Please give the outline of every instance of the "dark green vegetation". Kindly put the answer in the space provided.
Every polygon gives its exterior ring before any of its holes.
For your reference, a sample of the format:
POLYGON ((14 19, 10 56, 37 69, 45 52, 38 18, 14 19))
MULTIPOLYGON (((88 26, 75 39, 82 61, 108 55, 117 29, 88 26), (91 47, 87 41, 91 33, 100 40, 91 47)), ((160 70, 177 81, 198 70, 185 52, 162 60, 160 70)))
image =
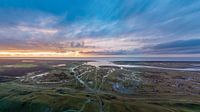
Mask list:
MULTIPOLYGON (((0 69, 0 112, 200 112, 200 73, 197 71, 185 71, 165 70, 142 68, 130 68, 106 66, 91 66, 82 61, 53 61, 31 60, 0 60, 1 64, 0 69)), ((196 68, 200 65, 197 63, 178 63, 174 62, 169 63, 165 62, 116 62, 121 64, 128 63, 130 64, 154 66, 156 65, 164 67, 182 67, 195 65, 196 68)))

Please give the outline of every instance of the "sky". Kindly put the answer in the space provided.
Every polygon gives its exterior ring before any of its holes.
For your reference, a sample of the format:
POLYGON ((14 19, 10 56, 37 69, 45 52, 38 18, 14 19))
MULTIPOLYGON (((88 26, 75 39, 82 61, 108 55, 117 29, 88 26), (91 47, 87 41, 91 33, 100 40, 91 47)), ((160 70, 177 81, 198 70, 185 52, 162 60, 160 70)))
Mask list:
POLYGON ((106 57, 119 56, 130 57, 139 56, 143 57, 160 56, 170 56, 181 57, 183 56, 196 57, 200 56, 200 0, 0 0, 0 57, 91 57, 102 56, 106 57))

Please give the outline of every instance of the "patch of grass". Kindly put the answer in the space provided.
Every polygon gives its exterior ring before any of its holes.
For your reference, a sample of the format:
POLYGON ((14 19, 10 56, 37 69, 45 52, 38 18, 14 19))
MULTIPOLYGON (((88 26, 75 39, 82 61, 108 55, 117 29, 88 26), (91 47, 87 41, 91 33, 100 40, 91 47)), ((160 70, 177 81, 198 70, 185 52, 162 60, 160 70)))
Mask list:
POLYGON ((0 103, 1 107, 0 108, 0 112, 50 112, 53 110, 50 107, 44 104, 39 103, 27 102, 16 101, 6 100, 1 100, 0 103))
POLYGON ((33 68, 38 66, 35 64, 14 64, 12 65, 2 65, 3 68, 33 68))

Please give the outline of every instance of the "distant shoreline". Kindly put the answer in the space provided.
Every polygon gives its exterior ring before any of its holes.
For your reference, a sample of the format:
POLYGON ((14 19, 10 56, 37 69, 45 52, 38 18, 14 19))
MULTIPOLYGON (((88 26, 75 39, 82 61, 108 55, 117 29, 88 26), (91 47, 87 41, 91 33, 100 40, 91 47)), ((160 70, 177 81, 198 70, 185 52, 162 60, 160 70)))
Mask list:
POLYGON ((6 59, 19 60, 23 59, 32 60, 70 60, 87 61, 193 61, 198 62, 196 61, 200 62, 200 57, 65 57, 67 58, 59 57, 0 57, 0 60, 6 59))

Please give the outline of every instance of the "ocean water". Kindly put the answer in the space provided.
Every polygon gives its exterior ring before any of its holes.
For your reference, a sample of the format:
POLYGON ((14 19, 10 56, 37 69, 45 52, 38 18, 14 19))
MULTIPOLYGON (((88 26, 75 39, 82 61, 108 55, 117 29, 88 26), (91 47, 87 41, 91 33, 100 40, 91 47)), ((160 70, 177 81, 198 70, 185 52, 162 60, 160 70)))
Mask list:
POLYGON ((179 68, 173 68, 165 67, 153 66, 139 65, 133 65, 121 64, 117 64, 112 62, 102 61, 96 61, 94 62, 87 62, 86 65, 90 65, 98 67, 103 66, 110 66, 117 67, 121 67, 121 69, 126 68, 144 68, 155 69, 166 70, 181 71, 200 71, 200 68, 198 67, 193 67, 179 68))

